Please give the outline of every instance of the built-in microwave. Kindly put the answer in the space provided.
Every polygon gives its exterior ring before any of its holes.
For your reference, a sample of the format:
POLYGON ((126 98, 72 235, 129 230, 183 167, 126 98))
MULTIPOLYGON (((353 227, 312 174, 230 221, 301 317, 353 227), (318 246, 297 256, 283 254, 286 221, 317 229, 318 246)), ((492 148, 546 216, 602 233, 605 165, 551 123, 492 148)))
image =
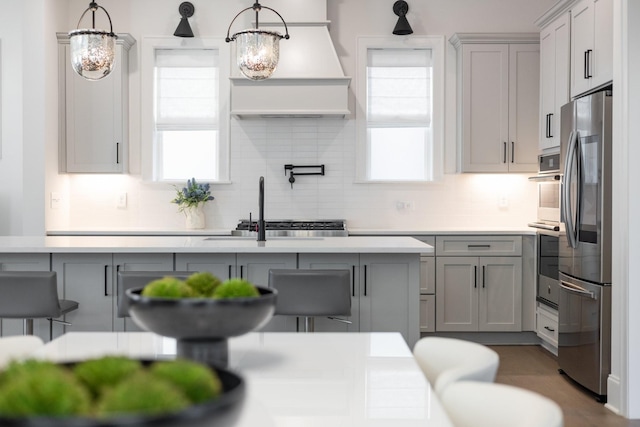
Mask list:
POLYGON ((537 176, 528 178, 537 183, 537 222, 543 224, 547 224, 555 228, 560 223, 560 194, 561 186, 560 163, 560 152, 553 154, 544 154, 539 156, 539 172, 537 176))

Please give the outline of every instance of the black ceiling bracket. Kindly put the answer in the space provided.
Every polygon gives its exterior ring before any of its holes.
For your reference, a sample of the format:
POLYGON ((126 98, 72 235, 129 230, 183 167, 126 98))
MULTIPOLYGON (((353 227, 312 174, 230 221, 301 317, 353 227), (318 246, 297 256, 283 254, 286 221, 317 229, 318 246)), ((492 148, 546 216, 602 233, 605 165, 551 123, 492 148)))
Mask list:
POLYGON ((325 176, 325 165, 302 165, 284 164, 285 177, 289 173, 289 180, 292 189, 295 181, 295 176, 308 175, 318 175, 325 176), (313 172, 294 172, 294 169, 318 169, 313 172))

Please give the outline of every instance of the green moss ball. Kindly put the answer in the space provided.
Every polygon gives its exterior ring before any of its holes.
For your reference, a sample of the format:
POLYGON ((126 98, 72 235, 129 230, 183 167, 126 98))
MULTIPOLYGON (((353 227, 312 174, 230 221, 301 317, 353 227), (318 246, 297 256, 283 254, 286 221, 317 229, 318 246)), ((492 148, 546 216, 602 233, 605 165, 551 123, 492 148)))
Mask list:
POLYGON ((105 356, 105 357, 85 361, 78 364, 73 368, 73 372, 79 380, 87 386, 94 396, 97 396, 101 390, 107 387, 112 387, 142 369, 141 362, 122 356, 105 356))
POLYGON ((0 416, 11 418, 20 418, 38 416, 59 417, 70 416, 87 415, 90 410, 91 398, 88 389, 81 384, 68 369, 59 366, 47 367, 42 365, 32 364, 31 367, 35 367, 34 371, 29 371, 23 366, 7 377, 0 388, 0 416))
POLYGON ((168 381, 183 392, 192 403, 201 403, 218 397, 222 392, 222 384, 217 374, 205 365, 187 360, 179 359, 174 361, 157 362, 152 365, 150 370, 153 375, 168 381))
POLYGON ((121 382, 113 388, 106 389, 97 404, 97 416, 105 418, 129 414, 150 415, 157 415, 180 411, 189 406, 190 402, 185 395, 172 384, 167 381, 152 375, 145 370, 137 373, 126 381, 121 382))
POLYGON ((240 278, 234 278, 227 280, 215 289, 213 296, 215 298, 222 299, 235 298, 258 297, 260 294, 256 287, 248 281, 240 278))
POLYGON ((184 282, 174 277, 165 277, 153 281, 149 283, 143 288, 142 295, 147 297, 170 298, 183 298, 192 296, 192 290, 184 282))
POLYGON ((191 275, 185 280, 185 284, 190 287, 193 292, 194 296, 199 297, 203 297, 208 298, 212 296, 215 289, 222 283, 221 280, 209 272, 199 272, 191 275))

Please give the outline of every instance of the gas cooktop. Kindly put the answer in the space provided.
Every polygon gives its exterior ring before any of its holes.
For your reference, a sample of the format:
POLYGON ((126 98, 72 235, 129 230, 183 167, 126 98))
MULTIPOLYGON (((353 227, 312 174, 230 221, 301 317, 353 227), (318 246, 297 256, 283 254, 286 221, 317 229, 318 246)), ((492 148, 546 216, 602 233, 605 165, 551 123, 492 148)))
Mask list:
MULTIPOLYGON (((346 220, 270 220, 265 222, 265 232, 267 236, 294 236, 343 237, 348 236, 346 220)), ((232 235, 252 235, 252 233, 257 233, 258 221, 243 219, 238 224, 235 230, 232 231, 232 235)))

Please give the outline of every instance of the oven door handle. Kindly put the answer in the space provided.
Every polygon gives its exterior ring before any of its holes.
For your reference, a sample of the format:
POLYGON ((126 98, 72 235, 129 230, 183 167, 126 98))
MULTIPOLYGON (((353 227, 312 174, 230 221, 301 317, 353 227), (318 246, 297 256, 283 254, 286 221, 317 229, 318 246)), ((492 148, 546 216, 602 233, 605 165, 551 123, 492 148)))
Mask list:
POLYGON ((561 280, 559 284, 561 288, 570 293, 576 294, 580 296, 585 296, 596 301, 597 299, 596 295, 592 292, 585 289, 577 285, 561 280))

